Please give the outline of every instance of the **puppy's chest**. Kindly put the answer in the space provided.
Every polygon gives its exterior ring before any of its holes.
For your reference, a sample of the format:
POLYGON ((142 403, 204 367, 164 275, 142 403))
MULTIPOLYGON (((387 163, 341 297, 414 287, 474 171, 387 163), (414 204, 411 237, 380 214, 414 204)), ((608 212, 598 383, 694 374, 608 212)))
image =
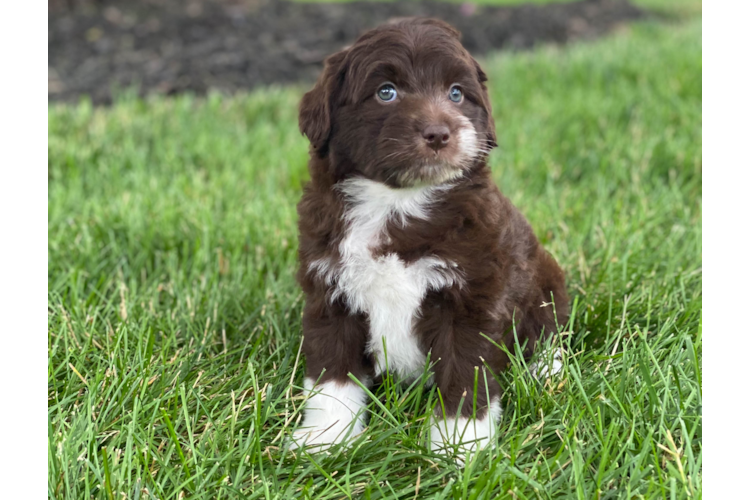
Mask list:
POLYGON ((422 191, 386 193, 393 196, 376 196, 381 192, 376 189, 361 191, 362 186, 352 186, 345 214, 345 231, 339 245, 337 262, 323 266, 335 271, 336 276, 328 278, 333 288, 333 298, 341 297, 353 312, 366 313, 369 319, 369 336, 367 348, 374 358, 377 372, 389 370, 405 376, 421 373, 425 360, 425 354, 413 330, 415 320, 419 317, 421 305, 427 292, 462 284, 461 270, 451 261, 412 247, 407 261, 394 252, 388 252, 389 248, 410 248, 408 237, 404 240, 410 225, 424 225, 429 223, 431 205, 438 194, 426 188, 422 191), (388 229, 394 224, 406 231, 398 231, 400 241, 393 241, 388 229))

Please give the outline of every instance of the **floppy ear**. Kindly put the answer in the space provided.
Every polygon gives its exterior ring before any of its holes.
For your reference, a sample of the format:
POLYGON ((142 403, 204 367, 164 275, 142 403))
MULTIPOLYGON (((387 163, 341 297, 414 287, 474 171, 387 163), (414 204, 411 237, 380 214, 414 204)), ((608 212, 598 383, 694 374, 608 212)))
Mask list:
POLYGON ((492 113, 491 105, 486 85, 485 84, 488 80, 487 76, 479 65, 477 61, 472 58, 477 73, 477 77, 482 89, 482 95, 483 105, 487 114, 487 122, 486 137, 487 145, 492 148, 497 146, 496 138, 495 125, 492 113))
POLYGON ((344 76, 343 64, 347 51, 343 50, 326 58, 323 71, 312 90, 306 93, 301 100, 299 115, 299 129, 310 141, 313 148, 320 152, 325 150, 330 134, 332 125, 331 120, 331 114, 334 94, 342 81, 344 76))

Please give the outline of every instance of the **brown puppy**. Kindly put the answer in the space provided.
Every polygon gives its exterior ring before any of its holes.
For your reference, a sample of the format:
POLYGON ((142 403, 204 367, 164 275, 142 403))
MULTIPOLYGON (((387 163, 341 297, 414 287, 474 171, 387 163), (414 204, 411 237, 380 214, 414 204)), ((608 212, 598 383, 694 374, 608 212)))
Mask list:
POLYGON ((566 323, 569 307, 562 270, 538 242, 526 220, 492 182, 486 158, 496 139, 484 71, 460 44, 458 31, 439 20, 413 19, 379 27, 361 36, 351 47, 329 57, 315 87, 303 97, 300 109, 300 130, 311 140, 310 181, 298 206, 300 239, 298 278, 306 295, 303 323, 303 349, 307 362, 306 390, 310 393, 302 428, 295 433, 293 446, 304 444, 320 449, 363 431, 366 393, 347 376, 353 374, 366 386, 387 370, 406 378, 422 374, 429 353, 445 413, 435 414, 430 437, 434 451, 458 444, 469 450, 489 443, 500 411, 500 386, 485 367, 497 374, 510 360, 496 345, 514 343, 514 330, 529 357, 538 341, 566 323))

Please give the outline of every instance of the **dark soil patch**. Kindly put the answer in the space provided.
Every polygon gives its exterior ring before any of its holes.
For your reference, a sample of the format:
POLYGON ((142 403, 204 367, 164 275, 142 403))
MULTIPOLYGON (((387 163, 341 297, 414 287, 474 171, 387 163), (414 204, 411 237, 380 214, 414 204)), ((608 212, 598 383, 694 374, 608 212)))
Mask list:
POLYGON ((560 43, 599 36, 621 23, 642 17, 644 13, 625 0, 588 0, 538 6, 492 7, 430 1, 381 3, 303 4, 284 1, 250 0, 100 0, 93 2, 59 0, 50 3, 48 23, 49 75, 48 96, 50 100, 74 100, 87 93, 97 103, 111 103, 113 90, 138 85, 141 95, 152 92, 171 94, 187 91, 204 94, 209 88, 229 92, 266 84, 312 80, 318 75, 323 58, 350 43, 365 30, 395 17, 432 16, 447 20, 462 32, 464 45, 475 55, 495 49, 525 49, 540 43, 560 43))

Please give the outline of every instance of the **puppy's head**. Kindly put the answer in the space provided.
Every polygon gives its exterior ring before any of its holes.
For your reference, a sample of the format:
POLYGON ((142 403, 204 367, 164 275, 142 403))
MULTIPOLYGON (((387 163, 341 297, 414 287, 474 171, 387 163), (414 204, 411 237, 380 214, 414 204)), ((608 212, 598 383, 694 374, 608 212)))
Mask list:
POLYGON ((300 129, 309 139, 317 156, 329 158, 335 179, 358 174, 397 187, 441 183, 461 176, 496 145, 494 126, 485 82, 487 78, 477 63, 461 45, 458 32, 444 22, 432 19, 411 19, 379 27, 364 34, 350 47, 329 57, 317 84, 302 99, 299 119, 300 129))

